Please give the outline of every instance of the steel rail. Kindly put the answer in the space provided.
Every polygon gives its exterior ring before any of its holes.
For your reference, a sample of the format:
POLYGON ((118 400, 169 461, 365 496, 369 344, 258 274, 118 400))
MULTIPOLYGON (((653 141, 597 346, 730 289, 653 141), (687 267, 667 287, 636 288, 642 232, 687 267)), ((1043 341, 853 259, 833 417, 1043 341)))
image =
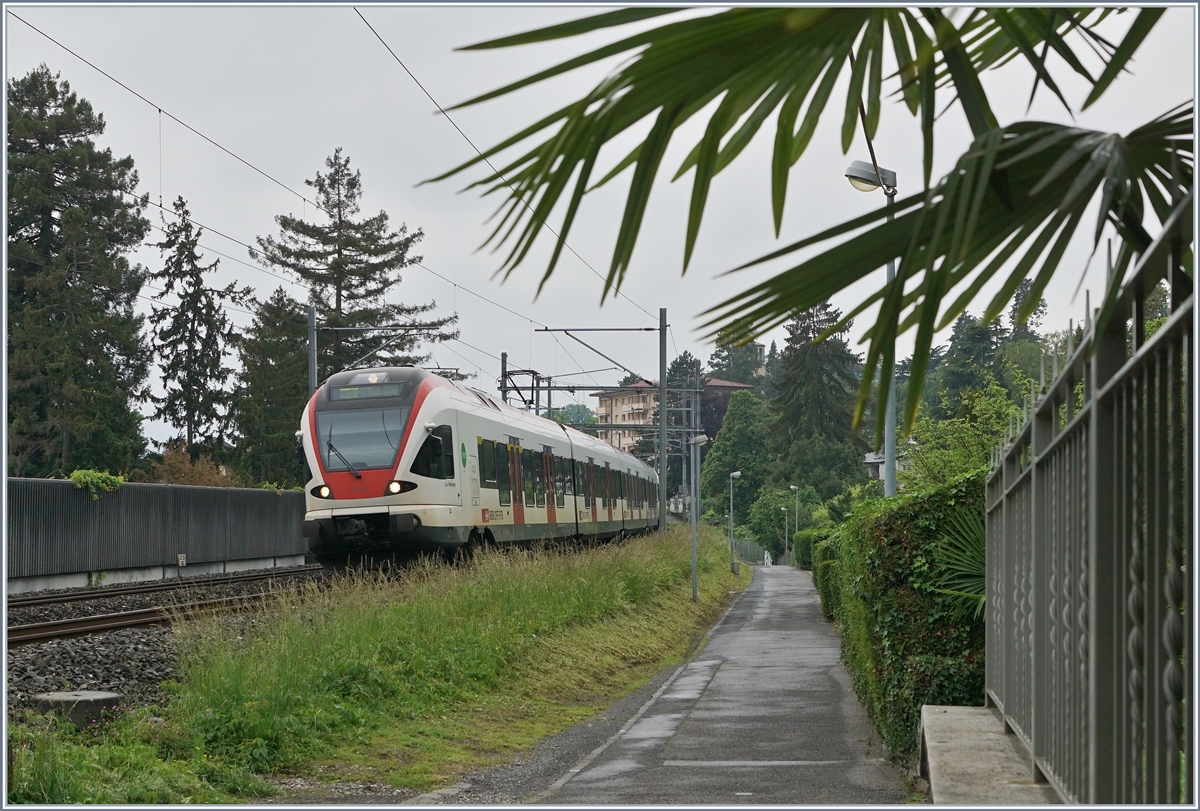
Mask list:
POLYGON ((255 594, 123 612, 7 627, 7 640, 9 648, 27 644, 82 636, 116 630, 169 624, 178 616, 188 617, 224 610, 238 610, 253 606, 266 598, 268 594, 255 594))
POLYGON ((236 573, 200 579, 201 576, 110 587, 103 590, 75 591, 50 595, 39 594, 10 596, 7 600, 8 609, 24 607, 103 599, 128 595, 178 590, 194 586, 212 586, 272 579, 312 573, 322 569, 319 563, 287 571, 263 570, 236 573))

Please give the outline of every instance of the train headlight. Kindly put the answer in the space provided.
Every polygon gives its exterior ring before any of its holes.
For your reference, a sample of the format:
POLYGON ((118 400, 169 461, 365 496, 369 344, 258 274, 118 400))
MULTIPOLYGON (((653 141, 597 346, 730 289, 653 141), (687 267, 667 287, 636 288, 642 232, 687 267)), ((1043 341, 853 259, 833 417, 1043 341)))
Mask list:
POLYGON ((313 488, 310 492, 312 495, 318 498, 327 499, 332 497, 330 486, 323 484, 313 488))
POLYGON ((388 482, 387 489, 389 494, 399 494, 402 488, 400 481, 392 481, 388 482))
POLYGON ((417 488, 416 482, 391 480, 386 486, 386 495, 394 495, 409 492, 417 488))

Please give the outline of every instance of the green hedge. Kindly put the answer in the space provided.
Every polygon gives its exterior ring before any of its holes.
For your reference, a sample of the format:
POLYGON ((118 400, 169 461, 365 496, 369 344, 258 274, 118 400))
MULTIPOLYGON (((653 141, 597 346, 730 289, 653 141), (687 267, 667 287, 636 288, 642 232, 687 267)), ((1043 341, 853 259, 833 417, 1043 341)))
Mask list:
POLYGON ((824 539, 812 543, 812 568, 813 578, 821 601, 823 612, 828 619, 835 620, 839 618, 841 588, 840 573, 840 530, 829 531, 824 539))
POLYGON ((813 568, 813 545, 827 538, 833 530, 826 528, 811 528, 796 532, 793 536, 793 547, 795 551, 795 563, 798 568, 808 570, 813 568))
POLYGON ((983 704, 984 622, 963 610, 955 598, 934 592, 935 567, 932 549, 948 529, 947 512, 964 503, 983 511, 984 474, 977 471, 931 491, 861 504, 833 537, 814 546, 814 557, 821 572, 818 586, 826 613, 835 615, 842 625, 843 657, 855 689, 887 748, 903 762, 915 754, 920 704, 983 704))

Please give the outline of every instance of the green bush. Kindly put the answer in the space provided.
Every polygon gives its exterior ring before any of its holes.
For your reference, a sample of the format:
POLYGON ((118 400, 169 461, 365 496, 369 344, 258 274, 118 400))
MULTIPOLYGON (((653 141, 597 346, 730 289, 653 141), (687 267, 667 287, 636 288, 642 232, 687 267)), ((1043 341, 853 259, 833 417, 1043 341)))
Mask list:
POLYGON ((119 488, 125 481, 124 477, 111 475, 106 471, 101 471, 89 469, 77 469, 70 474, 69 478, 77 489, 87 488, 91 493, 93 500, 99 500, 99 491, 111 492, 119 488))
POLYGON ((799 569, 810 570, 814 567, 813 548, 815 544, 825 539, 831 534, 832 530, 828 528, 810 528, 794 533, 793 542, 795 553, 795 564, 799 569))
POLYGON ((841 582, 840 577, 840 530, 835 530, 828 533, 825 539, 812 543, 812 567, 813 577, 821 602, 824 615, 831 620, 838 619, 840 608, 841 582))
POLYGON ((984 471, 976 471, 930 491, 859 505, 833 539, 816 544, 814 557, 819 561, 823 605, 842 622, 843 658, 858 696, 888 749, 903 762, 915 753, 917 724, 921 703, 978 704, 982 701, 984 626, 982 618, 961 610, 958 598, 937 591, 941 575, 935 564, 935 551, 950 526, 950 516, 964 508, 983 511, 984 471), (837 552, 837 569, 825 561, 837 552))

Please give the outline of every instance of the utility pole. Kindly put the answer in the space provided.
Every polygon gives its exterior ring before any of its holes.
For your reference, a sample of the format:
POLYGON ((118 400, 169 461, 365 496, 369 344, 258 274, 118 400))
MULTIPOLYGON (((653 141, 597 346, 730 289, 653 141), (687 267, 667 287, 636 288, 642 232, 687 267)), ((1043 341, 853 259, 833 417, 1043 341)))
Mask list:
POLYGON ((508 373, 507 352, 501 352, 501 359, 500 389, 502 400, 505 404, 508 404, 508 373))
POLYGON ((308 360, 309 382, 309 393, 311 398, 317 387, 317 355, 316 332, 316 314, 314 305, 309 305, 308 310, 308 360))
POLYGON ((667 459, 667 363, 667 308, 660 308, 659 325, 660 351, 659 414, 659 486, 658 490, 659 512, 659 530, 665 532, 667 527, 666 503, 667 499, 666 487, 667 459))

